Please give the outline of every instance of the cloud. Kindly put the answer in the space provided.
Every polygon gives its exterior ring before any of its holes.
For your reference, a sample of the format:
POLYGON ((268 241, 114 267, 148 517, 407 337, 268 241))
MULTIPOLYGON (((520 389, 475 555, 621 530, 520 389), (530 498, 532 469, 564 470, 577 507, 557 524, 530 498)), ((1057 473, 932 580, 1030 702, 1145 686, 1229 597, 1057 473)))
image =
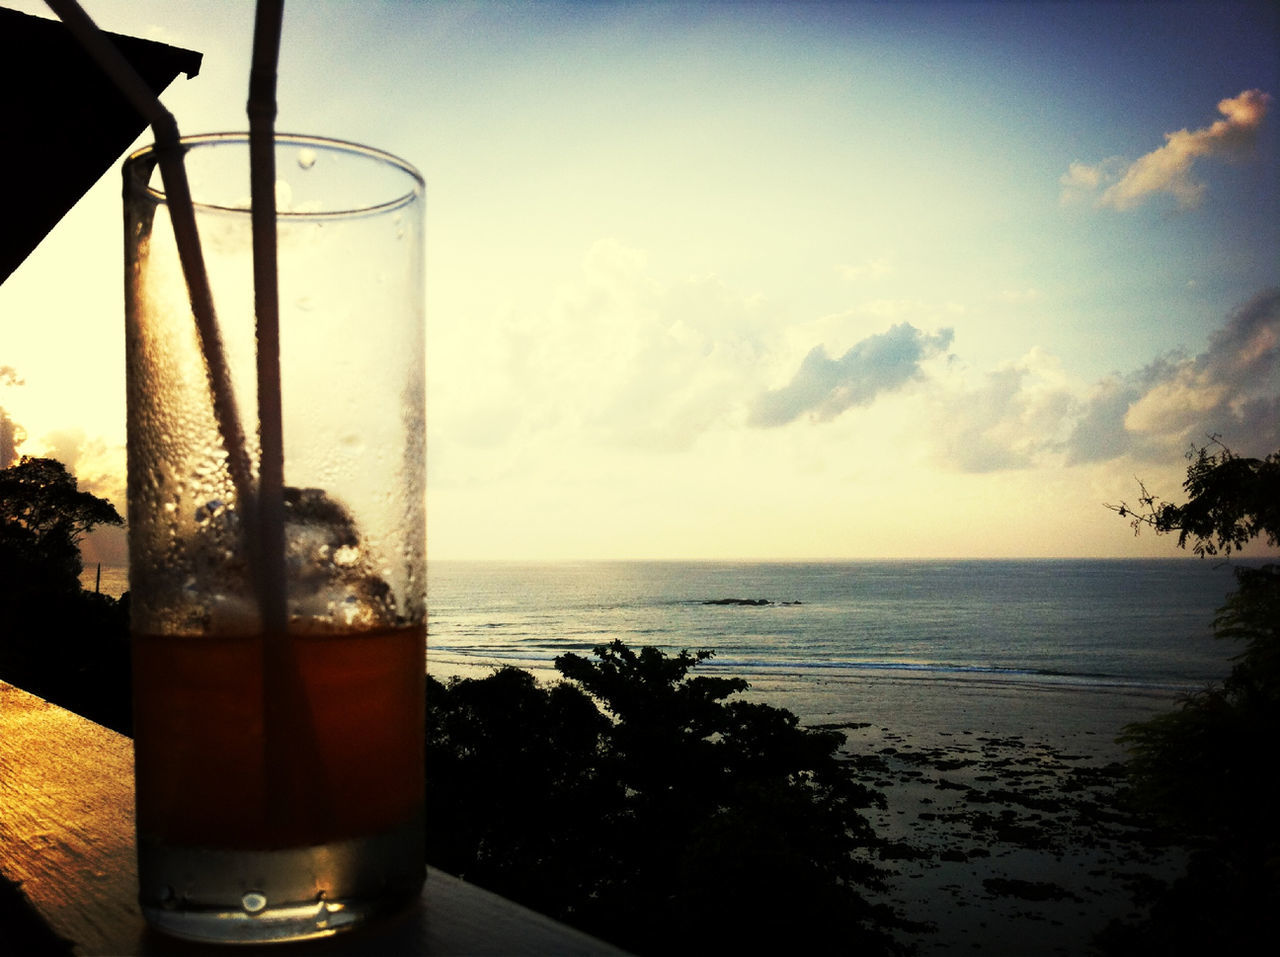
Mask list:
POLYGON ((41 437, 42 455, 56 459, 64 464, 76 477, 79 489, 108 499, 122 509, 126 500, 125 471, 125 448, 109 445, 101 437, 90 437, 80 428, 67 428, 46 434, 41 437))
POLYGON ((0 406, 0 469, 6 468, 15 463, 18 457, 17 448, 24 440, 26 436, 21 426, 14 422, 4 408, 0 406))
POLYGON ((1192 208, 1203 200, 1206 186, 1193 177, 1195 161, 1204 158, 1236 158, 1247 154, 1255 142, 1257 133, 1267 113, 1271 99, 1269 94, 1257 89, 1243 91, 1237 96, 1220 101, 1217 108, 1224 118, 1197 130, 1184 129, 1165 134, 1165 144, 1131 163, 1114 156, 1095 165, 1073 162, 1061 178, 1063 202, 1069 202, 1101 192, 1096 201, 1097 205, 1118 210, 1132 209, 1157 193, 1170 193, 1182 208, 1192 208))
POLYGON ((888 257, 879 257, 854 265, 843 265, 838 267, 839 273, 844 280, 856 281, 875 279, 887 275, 893 270, 888 257))
POLYGON ((879 394, 897 389, 920 376, 920 362, 946 351, 952 341, 953 330, 945 329, 929 336, 908 323, 899 323, 886 332, 866 337, 837 359, 831 359, 823 345, 815 346, 806 356, 790 382, 781 389, 765 391, 757 397, 751 408, 748 424, 765 427, 784 425, 807 413, 820 422, 831 420, 851 407, 870 405, 879 394))
POLYGON ((1149 447, 1149 438, 1130 432, 1124 424, 1130 408, 1150 390, 1169 378, 1183 357, 1169 356, 1157 360, 1140 370, 1124 374, 1115 374, 1099 383, 1080 401, 1071 433, 1066 443, 1066 464, 1071 465, 1110 460, 1126 454, 1136 454, 1140 457, 1160 457, 1161 451, 1149 447))
POLYGON ((945 464, 964 472, 978 473, 1105 462, 1124 457, 1147 462, 1172 461, 1190 445, 1217 434, 1239 454, 1262 455, 1280 448, 1280 290, 1267 290, 1233 312, 1199 355, 1169 354, 1129 372, 1113 374, 1086 392, 1070 382, 1054 358, 1037 350, 970 383, 952 384, 940 379, 931 397, 930 441, 945 464))
POLYGON ((1069 164, 1068 171, 1059 179, 1063 188, 1061 198, 1064 203, 1087 198, 1106 184, 1116 181, 1122 176, 1127 164, 1123 157, 1112 157, 1092 166, 1076 160, 1069 164))
POLYGON ((980 473, 1021 469, 1035 466, 1062 447, 1076 401, 1059 368, 1057 360, 1036 348, 1021 359, 985 375, 978 386, 938 392, 931 418, 934 443, 945 462, 963 472, 980 473))
MULTIPOLYGON (((674 281, 657 277, 639 252, 609 241, 594 246, 550 300, 504 304, 483 321, 455 325, 448 352, 469 358, 442 368, 432 381, 434 488, 473 488, 511 480, 555 486, 617 479, 651 453, 680 454, 694 449, 739 448, 744 426, 755 433, 794 423, 801 429, 778 438, 812 444, 816 461, 829 453, 834 430, 805 428, 875 404, 878 423, 928 445, 935 459, 958 472, 983 473, 1101 463, 1124 457, 1143 462, 1175 460, 1190 443, 1216 432, 1244 455, 1280 447, 1280 290, 1263 293, 1228 316, 1197 357, 1172 353, 1092 385, 1074 380, 1053 356, 1037 349, 999 368, 970 371, 952 356, 951 316, 921 320, 922 303, 883 299, 807 323, 780 323, 779 306, 706 276, 674 281)), ((67 435, 61 445, 79 450, 78 436, 67 435)))
POLYGON ((1280 448, 1280 289, 1264 291, 1234 312, 1208 342, 1208 348, 1197 357, 1167 356, 1134 373, 1114 377, 1099 385, 1084 403, 1068 445, 1068 462, 1100 461, 1124 453, 1160 458, 1216 433, 1240 454, 1260 454, 1280 448))
POLYGON ((996 298, 1000 301, 1012 304, 1024 304, 1039 300, 1041 295, 1038 289, 1031 287, 1020 289, 1006 289, 997 294, 996 298))
POLYGON ((673 453, 687 450, 709 432, 735 427, 761 384, 775 320, 766 301, 735 291, 712 275, 670 281, 656 278, 642 252, 608 239, 595 244, 584 255, 579 273, 567 275, 549 300, 527 300, 440 333, 450 339, 436 354, 467 355, 468 361, 441 366, 431 380, 432 469, 435 486, 481 483, 540 469, 570 473, 580 466, 575 454, 585 455, 596 468, 620 461, 631 451, 673 453))
POLYGON ((1219 433, 1231 444, 1245 440, 1273 451, 1280 439, 1280 420, 1269 414, 1280 396, 1280 290, 1271 290, 1254 298, 1229 318, 1225 326, 1211 337, 1207 351, 1194 359, 1178 363, 1162 381, 1158 382, 1131 406, 1125 418, 1125 426, 1131 432, 1180 436, 1190 439, 1209 433, 1219 433))
MULTIPOLYGON (((26 439, 26 431, 12 419, 4 407, 0 405, 0 469, 8 467, 16 462, 18 457, 17 447, 26 439)), ((13 367, 0 365, 0 386, 22 386, 24 382, 13 367)))

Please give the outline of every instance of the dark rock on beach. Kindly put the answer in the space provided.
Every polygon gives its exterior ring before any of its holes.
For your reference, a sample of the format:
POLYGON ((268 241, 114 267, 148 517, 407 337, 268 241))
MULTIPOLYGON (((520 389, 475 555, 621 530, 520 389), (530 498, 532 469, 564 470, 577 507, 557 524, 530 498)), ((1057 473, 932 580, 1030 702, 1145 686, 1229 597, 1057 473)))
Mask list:
POLYGON ((747 606, 798 605, 803 604, 799 601, 785 602, 774 602, 767 599, 729 598, 723 598, 702 601, 703 605, 730 605, 747 606))

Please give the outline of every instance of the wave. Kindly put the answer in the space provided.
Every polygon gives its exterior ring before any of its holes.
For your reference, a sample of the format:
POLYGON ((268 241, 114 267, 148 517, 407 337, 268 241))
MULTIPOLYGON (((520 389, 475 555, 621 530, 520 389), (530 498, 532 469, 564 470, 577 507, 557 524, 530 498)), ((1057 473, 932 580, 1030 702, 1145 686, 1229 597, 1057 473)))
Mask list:
POLYGON ((793 674, 799 677, 816 674, 850 676, 873 674, 942 679, 953 678, 988 678, 1005 682, 1021 681, 1025 683, 1061 686, 1099 687, 1174 692, 1188 692, 1200 686, 1191 683, 1157 680, 1117 674, 997 666, 938 662, 884 661, 864 661, 758 662, 719 659, 703 663, 700 668, 731 673, 770 675, 793 674))
MULTIPOLYGON (((1102 672, 1031 668, 967 663, 907 661, 902 660, 792 659, 764 659, 717 655, 698 664, 698 672, 746 677, 849 678, 876 676, 944 680, 986 679, 1003 683, 1022 683, 1030 685, 1125 690, 1168 693, 1191 693, 1204 685, 1192 682, 1163 680, 1102 672)), ((472 664, 522 665, 537 668, 552 668, 555 657, 567 653, 589 654, 598 646, 595 642, 566 640, 558 643, 554 648, 532 644, 503 648, 431 643, 428 658, 453 658, 472 664)))

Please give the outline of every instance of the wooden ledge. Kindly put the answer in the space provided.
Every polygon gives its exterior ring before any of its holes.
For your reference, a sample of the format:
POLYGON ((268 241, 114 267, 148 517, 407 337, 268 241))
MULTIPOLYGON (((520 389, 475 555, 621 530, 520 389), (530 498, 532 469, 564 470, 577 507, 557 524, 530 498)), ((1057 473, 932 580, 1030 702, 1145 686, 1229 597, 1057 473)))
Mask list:
MULTIPOLYGON (((69 942, 71 952, 89 957, 103 955, 231 954, 226 948, 180 942, 148 930, 138 909, 134 832, 133 741, 0 680, 0 876, 15 884, 52 933, 69 942)), ((616 948, 430 867, 423 894, 415 907, 379 925, 308 943, 234 948, 235 957, 248 954, 417 955, 619 954, 616 948)), ((6 930, 0 926, 0 945, 6 930)))

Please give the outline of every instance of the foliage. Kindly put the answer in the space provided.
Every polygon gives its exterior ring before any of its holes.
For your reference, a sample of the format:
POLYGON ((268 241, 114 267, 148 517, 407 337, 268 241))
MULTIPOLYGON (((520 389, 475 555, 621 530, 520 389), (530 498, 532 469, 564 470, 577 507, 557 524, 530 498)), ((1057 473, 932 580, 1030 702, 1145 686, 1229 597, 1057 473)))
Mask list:
POLYGON ((1280 623, 1280 567, 1271 565, 1257 569, 1243 568, 1237 570, 1239 585, 1215 619, 1215 635, 1244 641, 1245 649, 1224 682, 1188 696, 1177 710, 1126 728, 1121 738, 1131 748, 1130 770, 1145 802, 1162 813, 1167 823, 1196 838, 1254 841, 1259 824, 1269 821, 1271 769, 1266 757, 1280 740, 1280 664, 1277 628, 1280 623))
POLYGON ((612 806, 619 798, 597 767, 607 722, 587 697, 568 684, 544 690, 527 671, 506 667, 482 680, 453 680, 446 686, 428 675, 427 770, 428 853, 434 864, 511 896, 540 911, 566 910, 560 902, 586 900, 593 875, 593 826, 598 809, 612 806))
POLYGON ((1144 527, 1152 528, 1157 534, 1178 533, 1178 547, 1184 548, 1191 542, 1193 552, 1200 557, 1231 554, 1258 537, 1273 546, 1280 544, 1280 450, 1261 459, 1239 457, 1213 436, 1210 446, 1194 448, 1186 454, 1190 463, 1183 486, 1189 498, 1185 504, 1179 505, 1158 499, 1140 482, 1139 508, 1135 509, 1125 504, 1107 507, 1130 519, 1136 534, 1144 527))
POLYGON ((617 641, 595 649, 593 660, 570 654, 557 658, 556 667, 567 680, 544 688, 525 673, 506 667, 488 678, 431 682, 428 695, 428 817, 443 824, 429 828, 429 858, 434 864, 638 952, 757 950, 895 952, 891 929, 909 926, 886 909, 866 903, 859 888, 878 888, 881 872, 869 861, 879 841, 861 811, 884 798, 858 783, 835 754, 843 735, 801 728, 794 713, 766 705, 724 700, 748 687, 741 679, 689 675, 710 653, 666 655, 652 647, 636 652, 617 641))
MULTIPOLYGON (((1237 588, 1214 620, 1215 637, 1240 641, 1243 647, 1225 681, 1188 696, 1175 711, 1127 727, 1120 739, 1130 748, 1129 770, 1134 796, 1192 849, 1188 872, 1154 902, 1150 920, 1139 926, 1110 927, 1103 942, 1112 953, 1199 953, 1209 948, 1246 950, 1280 932, 1280 823, 1274 811, 1274 753, 1280 738, 1280 565, 1236 568, 1237 588)), ((1180 547, 1190 540, 1197 555, 1231 553, 1258 536, 1276 545, 1278 529, 1280 451, 1260 460, 1239 458, 1219 443, 1216 453, 1201 449, 1191 459, 1185 486, 1191 497, 1184 506, 1158 503, 1144 491, 1144 515, 1134 517, 1161 532, 1178 530, 1180 547)))
POLYGON ((14 587, 15 576, 26 588, 37 587, 73 591, 79 588, 78 579, 83 567, 79 552, 80 539, 96 525, 120 525, 124 521, 110 502, 78 489, 76 481, 62 463, 52 459, 23 456, 19 463, 0 471, 0 574, 7 582, 3 587, 14 587))
POLYGON ((96 525, 123 523, 112 504, 78 488, 75 478, 57 460, 25 457, 17 464, 0 471, 0 614, 5 624, 0 636, 0 677, 120 731, 130 727, 128 627, 127 603, 82 590, 78 579, 83 565, 79 552, 79 540, 96 525))

